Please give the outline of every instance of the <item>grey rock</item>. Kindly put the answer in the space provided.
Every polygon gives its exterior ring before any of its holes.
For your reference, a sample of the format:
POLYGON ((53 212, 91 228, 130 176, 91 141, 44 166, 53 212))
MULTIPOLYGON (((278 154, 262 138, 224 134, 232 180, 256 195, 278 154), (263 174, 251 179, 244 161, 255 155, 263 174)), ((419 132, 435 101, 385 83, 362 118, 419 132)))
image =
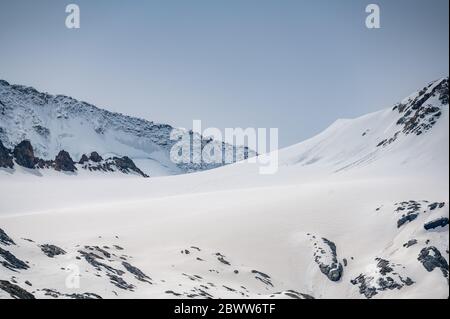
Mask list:
POLYGON ((94 152, 91 153, 89 159, 90 160, 93 162, 98 163, 102 161, 103 161, 103 159, 98 153, 94 151, 94 152))
POLYGON ((397 222, 397 227, 399 228, 408 222, 411 222, 415 220, 418 216, 418 214, 414 213, 410 213, 410 214, 402 216, 397 222))
POLYGON ((415 239, 412 239, 410 240, 406 243, 403 245, 403 247, 408 248, 418 243, 419 242, 415 239))
POLYGON ((449 275, 449 266, 446 260, 435 246, 431 246, 422 249, 419 255, 418 260, 422 263, 424 267, 428 272, 432 272, 434 269, 439 268, 442 272, 444 276, 448 279, 449 275))
POLYGON ((79 162, 79 164, 83 164, 89 161, 89 157, 88 159, 87 155, 83 154, 79 162))
POLYGON ((15 147, 13 152, 15 160, 16 160, 17 164, 30 169, 34 168, 36 161, 33 148, 29 140, 25 140, 21 142, 15 147))
POLYGON ((8 281, 4 280, 0 280, 0 289, 8 293, 12 298, 17 299, 35 299, 34 295, 30 293, 16 284, 13 284, 8 281))
POLYGON ((5 148, 2 142, 0 140, 0 168, 13 168, 14 166, 13 159, 10 153, 10 149, 9 151, 6 147, 5 148))
POLYGON ((407 277, 403 277, 394 271, 394 265, 387 260, 379 258, 376 258, 377 266, 379 275, 375 276, 371 275, 361 274, 354 279, 350 281, 353 285, 359 286, 359 292, 363 295, 368 299, 372 298, 380 292, 387 290, 401 289, 405 286, 410 286, 414 284, 414 282, 411 278, 407 277))
POLYGON ((128 272, 132 273, 139 281, 150 283, 151 278, 149 277, 138 268, 126 262, 122 262, 122 264, 128 272))
POLYGON ((96 294, 92 293, 85 293, 79 294, 81 293, 65 294, 57 291, 53 289, 49 289, 45 288, 46 289, 42 289, 45 293, 46 296, 49 296, 54 298, 65 297, 63 298, 78 299, 82 300, 93 299, 102 299, 102 297, 96 294))
POLYGON ((134 291, 135 286, 131 284, 128 284, 124 279, 119 276, 112 274, 111 275, 110 273, 106 275, 110 278, 110 282, 114 284, 117 287, 121 289, 130 291, 134 291))
POLYGON ((8 251, 3 249, 0 246, 0 255, 4 260, 5 261, 0 261, 0 265, 4 266, 4 267, 14 271, 19 270, 25 270, 29 268, 29 266, 23 261, 14 256, 13 254, 8 251))
POLYGON ((335 243, 325 238, 322 238, 323 243, 328 245, 332 255, 328 257, 332 258, 330 263, 323 263, 322 258, 326 253, 324 249, 319 247, 315 255, 315 261, 318 265, 321 272, 326 275, 329 280, 335 282, 339 281, 342 277, 344 270, 342 264, 338 261, 337 256, 337 249, 335 243))
POLYGON ((448 225, 449 223, 449 219, 446 217, 442 217, 435 220, 429 222, 424 225, 425 230, 429 230, 434 229, 440 227, 444 227, 448 225))
POLYGON ((69 153, 63 150, 61 150, 58 154, 55 159, 55 170, 59 171, 74 172, 77 170, 71 157, 69 153))
POLYGON ((119 170, 125 173, 129 173, 129 172, 133 171, 144 177, 149 177, 149 176, 142 172, 129 157, 125 156, 121 158, 117 157, 112 158, 114 161, 119 170))
POLYGON ((41 245, 40 247, 43 253, 49 257, 52 258, 55 256, 61 255, 65 255, 66 253, 64 250, 57 246, 48 244, 43 244, 45 245, 41 245))
POLYGON ((6 245, 7 246, 11 245, 15 245, 15 243, 0 227, 0 244, 6 245))

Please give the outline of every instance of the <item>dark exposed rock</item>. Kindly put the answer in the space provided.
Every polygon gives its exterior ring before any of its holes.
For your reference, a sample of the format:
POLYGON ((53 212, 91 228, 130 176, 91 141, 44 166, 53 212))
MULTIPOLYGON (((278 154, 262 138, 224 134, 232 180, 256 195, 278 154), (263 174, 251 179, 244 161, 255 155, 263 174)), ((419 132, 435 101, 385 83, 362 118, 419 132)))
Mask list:
POLYGON ((53 289, 49 289, 45 288, 46 289, 42 289, 45 293, 46 296, 49 296, 54 298, 65 297, 63 298, 78 299, 82 300, 93 299, 102 299, 102 297, 96 294, 92 293, 86 293, 78 294, 80 293, 67 294, 61 293, 53 289))
POLYGON ((15 159, 17 163, 18 164, 24 167, 32 169, 35 165, 36 163, 36 159, 34 155, 34 151, 30 141, 26 140, 25 140, 21 142, 14 148, 13 154, 15 159))
POLYGON ((415 97, 408 100, 407 102, 398 104, 393 108, 393 111, 397 111, 401 115, 396 124, 402 127, 390 138, 382 141, 376 146, 386 146, 394 142, 398 137, 400 133, 407 135, 411 134, 420 135, 432 129, 442 115, 442 106, 448 105, 448 97, 449 93, 448 84, 448 78, 447 78, 437 82, 432 83, 419 92, 415 97), (426 102, 433 97, 438 97, 441 103, 440 107, 426 102))
POLYGON ((383 275, 385 275, 392 272, 393 270, 394 269, 389 266, 389 261, 382 259, 378 259, 378 262, 377 267, 379 268, 379 272, 383 275))
POLYGON ((446 217, 442 217, 435 220, 429 222, 424 225, 425 230, 429 230, 434 229, 440 227, 444 227, 448 225, 449 223, 449 219, 446 217))
POLYGON ((236 292, 236 289, 234 289, 225 285, 222 285, 222 287, 223 287, 228 291, 232 292, 236 292))
POLYGON ((107 275, 110 279, 111 283, 112 283, 119 288, 122 289, 130 291, 134 291, 135 286, 131 284, 128 284, 122 277, 112 274, 108 273, 107 275))
POLYGON ((401 289, 405 286, 410 286, 414 284, 414 281, 410 278, 406 276, 402 276, 395 272, 393 267, 400 266, 392 264, 387 260, 379 258, 376 258, 377 264, 377 275, 371 275, 361 274, 356 278, 349 281, 354 285, 359 286, 359 292, 367 298, 370 299, 376 295, 380 292, 387 290, 401 289))
POLYGON ((54 162, 54 161, 49 160, 45 160, 38 158, 36 158, 36 162, 35 167, 40 169, 44 169, 53 168, 55 163, 54 162))
POLYGON ((15 243, 0 227, 0 244, 6 245, 7 246, 11 245, 15 245, 15 243))
POLYGON ((98 246, 85 246, 85 249, 92 251, 96 251, 100 253, 106 258, 111 258, 112 255, 107 251, 105 249, 101 248, 98 246))
POLYGON ((397 208, 396 208, 395 212, 402 213, 402 215, 397 222, 397 227, 399 228, 406 224, 406 223, 414 221, 421 214, 425 212, 435 210, 435 209, 444 207, 446 203, 441 203, 435 202, 437 203, 428 204, 428 201, 417 201, 412 200, 403 202, 396 204, 397 208))
POLYGON ((292 290, 288 290, 281 293, 291 298, 296 299, 304 299, 311 300, 316 299, 310 295, 302 293, 297 292, 297 291, 292 290))
POLYGON ((65 255, 66 253, 64 250, 54 245, 46 244, 42 245, 40 247, 43 253, 49 257, 52 258, 55 256, 61 255, 65 255))
POLYGON ((438 208, 443 208, 445 206, 445 202, 440 203, 436 202, 434 203, 428 205, 428 206, 430 210, 434 210, 438 208))
POLYGON ((144 282, 150 283, 152 282, 148 281, 152 279, 149 277, 139 269, 126 262, 122 262, 122 264, 128 272, 132 273, 138 280, 144 282))
POLYGON ((169 290, 164 292, 167 294, 169 294, 179 297, 177 296, 182 296, 182 294, 174 292, 175 291, 169 290))
POLYGON ((14 271, 19 270, 25 270, 29 268, 29 266, 23 261, 14 256, 13 254, 8 251, 3 249, 0 246, 0 256, 5 260, 3 261, 0 260, 0 265, 3 265, 4 267, 14 271))
POLYGON ((11 157, 10 150, 9 150, 5 147, 4 146, 0 140, 0 168, 13 168, 14 165, 12 155, 11 157))
POLYGON ((101 272, 102 268, 106 271, 110 273, 115 274, 120 276, 124 274, 124 271, 117 269, 114 268, 100 261, 100 260, 104 260, 104 258, 92 252, 87 252, 80 250, 79 251, 79 252, 84 259, 92 266, 97 270, 101 272))
POLYGON ((314 255, 315 257, 315 261, 318 265, 321 272, 331 281, 336 282, 340 280, 343 274, 344 270, 342 264, 338 261, 337 256, 337 249, 335 244, 331 241, 325 238, 322 238, 323 243, 327 245, 330 251, 327 253, 323 247, 317 247, 314 255), (324 261, 325 258, 329 259, 328 261, 324 261))
POLYGON ((59 171, 63 171, 74 172, 77 170, 71 157, 69 153, 63 150, 61 150, 58 154, 55 159, 55 170, 59 171))
POLYGON ((403 247, 408 248, 418 243, 419 242, 415 239, 412 239, 410 240, 406 243, 403 245, 403 247))
POLYGON ((400 218, 397 222, 397 227, 399 228, 408 222, 412 222, 414 220, 418 217, 418 214, 416 213, 412 213, 405 215, 400 218))
POLYGON ((423 265, 428 272, 432 272, 435 268, 439 268, 442 272, 444 276, 448 279, 449 275, 449 266, 445 258, 441 254, 439 250, 435 247, 431 246, 432 247, 427 247, 422 249, 419 255, 418 259, 423 265))
POLYGON ((89 159, 90 160, 93 162, 98 163, 102 161, 103 161, 103 159, 98 153, 94 151, 94 152, 91 153, 89 159))
POLYGON ((345 257, 343 260, 344 267, 347 267, 348 263, 348 261, 345 257))
POLYGON ((22 288, 17 285, 13 284, 8 281, 4 280, 0 280, 0 289, 8 293, 12 298, 17 299, 35 299, 34 295, 22 288))
POLYGON ((144 177, 150 177, 142 172, 129 157, 125 156, 121 158, 119 157, 115 157, 104 160, 94 151, 91 155, 95 153, 94 157, 95 161, 91 158, 88 160, 83 156, 82 160, 80 160, 80 164, 83 164, 83 169, 94 171, 112 172, 119 171, 123 173, 128 174, 133 172, 138 174, 144 177))
POLYGON ((232 264, 224 258, 226 257, 220 253, 216 253, 216 256, 219 258, 217 258, 220 263, 221 261, 221 263, 229 266, 232 264))
POLYGON ((262 272, 255 270, 251 270, 252 274, 255 274, 255 279, 256 279, 262 282, 266 285, 273 287, 272 281, 270 276, 262 272))
POLYGON ((125 173, 129 173, 133 171, 139 174, 144 177, 148 177, 148 175, 147 175, 141 171, 129 157, 125 156, 121 158, 117 157, 112 158, 114 161, 119 170, 125 173))
POLYGON ((79 162, 79 164, 83 164, 89 161, 89 158, 84 154, 83 154, 79 162))

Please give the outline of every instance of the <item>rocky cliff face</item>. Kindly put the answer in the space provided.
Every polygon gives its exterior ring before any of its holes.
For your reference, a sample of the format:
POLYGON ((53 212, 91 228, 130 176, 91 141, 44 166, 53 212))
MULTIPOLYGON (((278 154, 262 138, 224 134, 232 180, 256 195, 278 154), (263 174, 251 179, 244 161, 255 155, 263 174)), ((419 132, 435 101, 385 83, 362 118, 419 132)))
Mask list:
POLYGON ((12 168, 14 164, 13 165, 12 157, 9 150, 8 149, 4 147, 3 143, 0 140, 0 167, 3 168, 12 168))
MULTIPOLYGON (((170 134, 174 129, 171 125, 159 124, 145 120, 103 110, 93 105, 62 95, 55 95, 39 92, 33 88, 17 85, 11 85, 7 82, 0 80, 0 139, 5 147, 12 149, 22 141, 27 140, 33 145, 35 155, 44 160, 54 159, 60 151, 65 150, 73 159, 80 159, 83 154, 89 154, 95 151, 102 156, 126 156, 133 160, 137 159, 146 161, 152 164, 152 168, 163 171, 162 175, 179 174, 216 168, 225 164, 186 163, 176 164, 170 160, 170 149, 179 141, 170 139, 170 134)), ((202 147, 210 143, 214 143, 226 153, 243 154, 247 157, 256 154, 245 147, 236 147, 212 140, 203 140, 202 147)), ((191 134, 191 144, 193 138, 200 138, 199 134, 191 134)), ((24 165, 31 166, 30 161, 24 165)))
POLYGON ((126 174, 136 174, 145 177, 150 177, 136 166, 134 162, 128 156, 120 157, 115 157, 104 159, 95 151, 91 153, 89 157, 83 154, 79 162, 74 161, 68 152, 61 150, 57 155, 54 160, 45 160, 35 156, 33 147, 29 140, 24 140, 14 147, 14 151, 12 152, 6 148, 0 143, 0 167, 13 169, 17 165, 30 169, 42 170, 45 169, 53 169, 60 172, 70 172, 75 173, 78 169, 82 169, 90 171, 111 172, 120 172, 126 174))

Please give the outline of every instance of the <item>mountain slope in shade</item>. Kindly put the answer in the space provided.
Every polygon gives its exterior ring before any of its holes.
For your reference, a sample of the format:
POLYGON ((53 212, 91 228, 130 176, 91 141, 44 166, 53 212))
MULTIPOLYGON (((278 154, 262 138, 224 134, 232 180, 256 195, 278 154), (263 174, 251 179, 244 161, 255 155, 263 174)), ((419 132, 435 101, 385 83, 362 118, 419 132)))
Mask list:
POLYGON ((0 298, 11 298, 15 293, 23 297, 30 293, 39 298, 125 297, 130 298, 218 298, 448 298, 449 225, 448 78, 433 82, 393 107, 352 120, 340 120, 316 137, 279 152, 280 167, 277 174, 270 176, 258 175, 258 166, 245 162, 193 174, 147 179, 112 176, 107 179, 89 175, 76 179, 50 171, 40 177, 20 171, 10 174, 0 168, 0 194, 9 194, 0 199, 0 298), (73 280, 74 269, 80 272, 79 289, 74 289, 67 281, 73 280), (36 187, 38 181, 46 187, 36 187))
MULTIPOLYGON (((174 128, 169 125, 156 123, 100 109, 88 103, 76 100, 70 97, 39 92, 33 88, 19 85, 10 85, 7 81, 0 80, 0 139, 6 147, 11 149, 24 140, 29 140, 34 148, 36 156, 45 160, 51 160, 62 150, 66 150, 77 163, 83 155, 96 151, 104 158, 128 156, 147 174, 151 176, 172 175, 211 169, 218 167, 224 164, 174 164, 170 159, 170 150, 177 140, 171 140, 170 135, 174 128)), ((235 154, 237 160, 245 159, 240 154, 245 157, 255 155, 245 147, 236 147, 217 141, 203 140, 202 147, 209 143, 214 143, 225 152, 235 154)), ((192 134, 193 138, 200 139, 199 134, 192 134)))

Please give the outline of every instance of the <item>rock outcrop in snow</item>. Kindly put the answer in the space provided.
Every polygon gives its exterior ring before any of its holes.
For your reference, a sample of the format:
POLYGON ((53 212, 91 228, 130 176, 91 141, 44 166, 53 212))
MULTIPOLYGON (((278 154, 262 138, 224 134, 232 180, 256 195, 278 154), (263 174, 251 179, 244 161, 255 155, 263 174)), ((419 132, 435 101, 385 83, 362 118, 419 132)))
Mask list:
MULTIPOLYGON (((169 175, 206 170, 219 167, 225 164, 189 163, 173 164, 170 159, 170 150, 179 140, 170 140, 170 134, 174 129, 171 125, 161 124, 100 109, 88 103, 79 101, 65 95, 55 95, 39 92, 33 88, 19 85, 10 85, 7 81, 0 80, 0 140, 6 148, 12 148, 24 140, 30 141, 34 148, 35 156, 45 160, 49 160, 55 157, 61 150, 65 150, 72 158, 79 159, 82 155, 95 151, 102 155, 119 158, 126 156, 133 160, 138 159, 145 164, 144 173, 151 176, 160 175, 169 175)), ((256 155, 246 147, 236 147, 217 141, 209 139, 202 139, 202 149, 209 143, 217 144, 219 149, 228 154, 234 154, 233 158, 240 154, 246 157, 256 155)), ((191 145, 193 139, 200 139, 199 134, 191 134, 191 145)), ((31 162, 27 161, 25 165, 31 166, 31 162)), ((0 164, 2 154, 0 149, 0 164)))
POLYGON ((126 174, 136 174, 145 177, 150 177, 135 165, 135 163, 128 156, 120 157, 115 157, 104 159, 96 152, 92 152, 89 159, 84 153, 78 163, 74 162, 69 153, 62 149, 56 156, 54 160, 44 160, 35 156, 33 147, 29 140, 24 140, 14 147, 14 151, 12 152, 0 144, 0 167, 9 168, 14 168, 14 160, 17 165, 30 169, 53 169, 60 172, 68 172, 75 173, 79 168, 89 171, 114 172, 120 172, 126 174))
POLYGON ((449 95, 448 78, 440 80, 431 83, 420 91, 394 106, 393 110, 398 112, 401 115, 396 124, 400 128, 393 136, 382 141, 377 146, 385 146, 394 142, 399 136, 401 134, 407 135, 414 134, 418 136, 430 130, 436 123, 442 115, 442 107, 449 104, 449 95))

